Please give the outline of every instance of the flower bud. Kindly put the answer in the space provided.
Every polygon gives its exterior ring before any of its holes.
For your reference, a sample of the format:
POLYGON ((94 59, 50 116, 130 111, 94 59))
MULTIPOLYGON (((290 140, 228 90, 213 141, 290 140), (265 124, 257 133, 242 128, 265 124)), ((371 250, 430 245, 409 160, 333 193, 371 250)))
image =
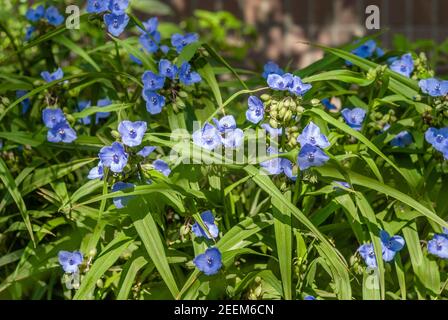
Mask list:
POLYGON ((262 94, 260 98, 261 98, 262 101, 267 101, 271 100, 271 96, 268 94, 262 94))
POLYGON ((278 122, 274 119, 270 119, 269 123, 271 127, 275 129, 278 128, 278 122))
POLYGON ((285 115, 287 111, 287 109, 283 107, 283 108, 280 109, 278 115, 278 116, 280 119, 284 118, 285 115))
POLYGON ((318 99, 312 99, 311 101, 311 105, 314 107, 321 105, 321 101, 318 99))
POLYGON ((188 93, 184 91, 179 91, 178 94, 178 96, 182 98, 186 98, 188 97, 188 93))
POLYGON ((283 118, 284 121, 287 122, 291 120, 292 119, 292 115, 293 115, 291 110, 287 110, 283 118))
POLYGON ((120 135, 118 131, 117 130, 113 130, 112 129, 111 134, 115 139, 119 139, 120 137, 120 135))

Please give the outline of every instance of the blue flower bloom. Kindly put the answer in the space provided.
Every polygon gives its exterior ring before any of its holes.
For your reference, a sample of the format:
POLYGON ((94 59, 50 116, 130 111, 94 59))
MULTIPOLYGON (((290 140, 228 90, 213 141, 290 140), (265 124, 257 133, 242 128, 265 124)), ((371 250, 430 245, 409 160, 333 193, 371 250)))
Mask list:
POLYGON ((403 131, 399 133, 398 133, 391 142, 392 147, 393 146, 400 147, 405 147, 409 145, 413 142, 412 137, 412 135, 407 131, 403 131))
POLYGON ((321 101, 321 102, 327 109, 331 111, 331 110, 335 110, 338 108, 333 104, 331 103, 329 99, 324 99, 322 100, 321 101))
POLYGON ((219 131, 212 125, 208 123, 206 123, 203 128, 194 132, 192 137, 193 139, 194 144, 208 150, 212 150, 216 148, 221 145, 222 141, 221 142, 221 137, 219 131))
POLYGON ((271 61, 268 61, 264 66, 264 71, 262 75, 263 78, 267 79, 270 74, 284 75, 282 74, 286 73, 275 63, 271 61))
POLYGON ((65 143, 70 143, 77 139, 77 135, 75 130, 71 128, 69 124, 65 120, 56 124, 48 131, 47 135, 47 139, 49 142, 56 143, 62 142, 65 143))
POLYGON ((52 6, 51 6, 45 10, 45 18, 48 22, 50 24, 54 26, 58 26, 62 24, 63 23, 65 19, 63 15, 61 15, 59 11, 56 7, 52 6))
POLYGON ((101 0, 88 0, 87 5, 87 12, 90 13, 101 13, 108 10, 109 5, 109 1, 101 0))
POLYGON ((366 116, 366 112, 363 108, 358 108, 350 109, 347 108, 341 111, 346 123, 352 128, 358 131, 362 130, 362 126, 365 116, 366 116))
POLYGON ((90 170, 87 178, 90 180, 98 179, 102 179, 104 174, 103 166, 101 161, 99 161, 98 165, 90 170))
POLYGON ((222 257, 219 249, 215 248, 209 248, 204 253, 197 256, 193 261, 193 262, 200 271, 204 272, 205 275, 213 275, 217 273, 221 269, 222 265, 222 257))
POLYGON ((267 78, 267 83, 271 89, 282 91, 289 90, 294 80, 293 74, 287 73, 282 75, 274 74, 270 74, 267 78))
POLYGON ((302 96, 312 88, 312 85, 310 84, 303 83, 300 77, 294 76, 292 81, 289 86, 289 92, 298 96, 302 96))
MULTIPOLYGON (((27 98, 21 102, 22 108, 22 114, 28 113, 27 112, 31 106, 31 100, 28 98, 27 98)), ((16 92, 16 96, 18 99, 21 98, 27 94, 28 94, 28 92, 24 90, 17 90, 16 92)))
MULTIPOLYGON (((110 116, 110 112, 97 112, 95 116, 95 124, 98 124, 101 119, 105 119, 109 117, 110 116)), ((97 101, 97 106, 100 107, 104 107, 108 106, 112 104, 112 101, 107 98, 103 99, 101 99, 97 101)))
POLYGON ((269 124, 266 123, 261 125, 261 129, 262 127, 272 138, 277 137, 281 135, 283 130, 282 128, 278 128, 276 129, 271 127, 269 124))
MULTIPOLYGON (((293 174, 293 165, 291 161, 287 159, 278 157, 266 161, 260 162, 260 166, 270 174, 273 175, 278 175, 283 173, 292 180, 295 180, 297 176, 293 174)), ((269 147, 267 150, 267 155, 270 156, 279 153, 274 147, 269 147)))
POLYGON ((236 128, 237 129, 233 129, 227 130, 223 133, 222 142, 225 147, 233 149, 238 148, 243 144, 244 140, 244 133, 242 129, 236 128))
POLYGON ((136 154, 144 158, 148 157, 156 148, 157 147, 151 146, 145 146, 136 154))
POLYGON ((30 21, 31 22, 37 22, 44 17, 45 13, 45 9, 44 6, 40 5, 34 9, 33 8, 29 8, 26 13, 26 19, 30 21))
POLYGON ((140 44, 150 53, 153 53, 157 51, 159 47, 160 39, 160 33, 158 32, 152 33, 154 34, 146 33, 140 35, 139 40, 140 44))
POLYGON ((305 170, 311 167, 316 167, 323 166, 329 159, 329 158, 324 151, 317 147, 309 144, 305 144, 301 149, 298 155, 298 165, 301 170, 305 170))
POLYGON ((375 41, 373 40, 369 40, 365 42, 365 43, 353 50, 351 52, 359 57, 367 59, 368 58, 372 57, 375 52, 377 45, 375 41))
POLYGON ((305 128, 302 133, 298 136, 297 140, 300 144, 302 146, 306 146, 304 145, 308 144, 319 147, 323 149, 329 147, 330 143, 327 138, 324 134, 321 134, 320 128, 311 121, 305 128))
MULTIPOLYGON (((90 107, 91 105, 91 101, 79 101, 78 103, 78 107, 81 112, 83 110, 90 107)), ((91 121, 90 116, 87 116, 81 119, 80 119, 82 123, 86 125, 90 125, 91 123, 91 121)))
MULTIPOLYGON (((335 183, 345 188, 350 189, 351 187, 349 183, 342 181, 335 181, 335 183)), ((336 186, 333 188, 337 189, 340 188, 336 186)))
POLYGON ((433 97, 439 97, 446 96, 448 93, 448 81, 439 80, 435 78, 431 78, 427 79, 421 80, 419 82, 419 87, 421 88, 422 92, 429 95, 433 97))
MULTIPOLYGON (((120 182, 116 182, 112 187, 112 192, 123 191, 127 190, 132 191, 135 187, 135 185, 131 183, 120 182)), ((113 198, 113 202, 115 206, 117 209, 121 209, 127 206, 128 202, 134 197, 130 196, 119 196, 121 197, 117 197, 113 198)))
POLYGON ((132 61, 137 64, 140 65, 142 65, 143 64, 141 60, 132 54, 129 55, 129 56, 131 60, 132 61))
POLYGON ((143 74, 142 79, 145 91, 146 90, 155 91, 163 88, 165 80, 165 77, 157 75, 151 71, 147 71, 143 74))
POLYGON ((390 236, 386 231, 382 230, 380 232, 380 236, 382 247, 382 253, 383 259, 384 261, 389 262, 393 260, 394 258, 396 253, 400 251, 404 247, 405 243, 405 241, 402 237, 397 235, 390 237, 390 236))
POLYGON ((45 71, 41 73, 41 76, 47 83, 62 79, 64 76, 64 74, 61 68, 58 68, 56 71, 50 74, 48 71, 45 71))
POLYGON ((158 159, 154 161, 153 164, 154 169, 160 172, 167 177, 170 175, 171 171, 168 164, 165 161, 158 159))
POLYGON ((78 270, 80 264, 82 264, 83 260, 83 256, 81 252, 77 251, 72 252, 64 251, 59 251, 58 255, 58 259, 60 264, 65 272, 68 273, 76 273, 78 270))
POLYGON ((112 146, 108 146, 104 147, 100 150, 99 157, 104 167, 110 167, 111 171, 115 173, 121 173, 126 165, 128 161, 128 155, 125 150, 122 144, 117 142, 113 142, 112 146))
POLYGON ((257 97, 255 96, 250 96, 248 100, 248 109, 246 112, 246 117, 248 121, 253 123, 256 124, 263 120, 265 111, 263 102, 257 97))
POLYGON ((162 53, 167 54, 169 52, 170 48, 166 45, 162 45, 161 47, 160 45, 160 51, 161 49, 162 53))
POLYGON ((217 128, 220 132, 224 132, 227 130, 235 129, 237 128, 235 119, 232 115, 228 115, 218 120, 214 118, 213 120, 217 128))
POLYGON ((304 297, 304 300, 316 300, 316 298, 314 296, 308 295, 304 297))
POLYGON ((28 26, 26 29, 25 37, 25 41, 28 41, 32 38, 34 31, 35 33, 36 27, 32 26, 28 26))
POLYGON ((143 97, 146 102, 146 108, 149 113, 154 115, 160 113, 165 105, 165 97, 156 93, 151 90, 145 90, 147 89, 143 90, 143 97))
POLYGON ((120 133, 121 137, 123 143, 128 146, 133 147, 140 145, 142 141, 143 137, 146 132, 147 128, 147 123, 144 121, 138 121, 134 122, 128 121, 121 121, 118 127, 118 132, 120 133))
POLYGON ((108 29, 108 32, 114 36, 117 37, 123 32, 128 24, 130 19, 128 15, 126 14, 121 14, 119 15, 111 13, 112 14, 108 14, 104 15, 104 21, 108 29))
POLYGON ((164 59, 161 59, 159 62, 159 73, 161 76, 169 78, 173 80, 176 78, 178 70, 177 66, 173 64, 168 60, 164 59))
POLYGON ((369 243, 361 245, 358 249, 358 251, 361 256, 364 260, 367 266, 372 268, 376 268, 377 266, 376 258, 373 244, 369 243))
POLYGON ((114 14, 119 15, 124 14, 129 4, 129 0, 110 0, 109 10, 114 14))
POLYGON ((192 84, 200 82, 202 79, 200 75, 196 72, 191 70, 191 66, 188 62, 184 62, 181 66, 179 70, 179 78, 180 82, 186 85, 192 85, 192 84))
POLYGON ((62 122, 66 122, 66 118, 62 110, 60 109, 55 109, 47 108, 43 110, 42 114, 42 118, 44 123, 47 128, 51 129, 57 125, 57 124, 62 122))
POLYGON ((432 240, 428 241, 428 251, 429 253, 437 256, 440 258, 444 259, 448 259, 448 236, 445 232, 444 234, 435 234, 432 240))
POLYGON ((401 58, 396 60, 390 65, 390 69, 406 77, 410 78, 411 75, 414 70, 414 62, 411 54, 406 54, 401 57, 401 58))
POLYGON ((183 48, 189 44, 196 42, 199 38, 198 34, 194 33, 187 33, 186 35, 178 34, 177 33, 172 35, 171 39, 171 43, 174 48, 176 48, 176 50, 179 54, 183 49, 183 48))
POLYGON ((439 129, 433 128, 431 127, 426 131, 425 136, 426 141, 432 145, 436 150, 440 152, 445 153, 448 151, 448 127, 439 129))
POLYGON ((202 220, 207 228, 209 233, 212 236, 210 237, 204 229, 200 226, 198 222, 194 223, 192 227, 192 230, 194 234, 198 237, 204 237, 208 239, 217 238, 219 234, 219 230, 217 225, 215 223, 215 219, 211 211, 210 212, 209 210, 202 213, 201 212, 201 216, 202 220))

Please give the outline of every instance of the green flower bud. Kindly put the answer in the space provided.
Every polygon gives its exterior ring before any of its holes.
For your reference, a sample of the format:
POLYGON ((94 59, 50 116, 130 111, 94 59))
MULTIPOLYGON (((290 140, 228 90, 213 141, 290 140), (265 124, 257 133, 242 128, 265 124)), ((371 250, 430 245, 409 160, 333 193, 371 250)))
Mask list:
POLYGON ((278 129, 278 122, 274 119, 270 119, 269 123, 271 127, 276 129, 277 127, 278 129))
POLYGON ((301 106, 298 106, 296 111, 298 115, 299 113, 299 115, 302 114, 304 111, 305 113, 305 108, 301 106))
POLYGON ((287 110, 283 118, 284 121, 287 122, 291 120, 292 119, 292 115, 293 115, 291 110, 287 110))
POLYGON ((186 98, 188 97, 188 93, 184 91, 179 91, 178 94, 178 96, 182 98, 186 98))
POLYGON ((117 130, 113 130, 112 129, 111 134, 115 139, 119 139, 120 137, 120 135, 118 131, 117 130))
POLYGON ((262 94, 260 98, 261 98, 262 101, 267 101, 271 100, 271 96, 268 94, 262 94))
POLYGON ((283 119, 285 115, 288 110, 287 109, 283 107, 283 108, 280 109, 278 115, 278 117, 282 119, 282 117, 283 119))
POLYGON ((321 101, 318 99, 312 99, 311 101, 311 105, 314 107, 321 105, 321 101))
POLYGON ((275 117, 276 119, 278 115, 278 111, 276 110, 271 110, 269 114, 270 114, 270 117, 275 119, 275 117))

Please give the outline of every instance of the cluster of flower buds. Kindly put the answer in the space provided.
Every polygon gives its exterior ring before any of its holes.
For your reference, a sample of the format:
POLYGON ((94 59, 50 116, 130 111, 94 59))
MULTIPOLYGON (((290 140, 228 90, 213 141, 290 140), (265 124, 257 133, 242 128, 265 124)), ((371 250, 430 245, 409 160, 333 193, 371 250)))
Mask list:
POLYGON ((387 65, 380 65, 382 66, 377 66, 379 67, 369 69, 368 74, 367 72, 366 78, 369 80, 377 80, 382 78, 388 67, 387 65))
POLYGON ((300 96, 295 97, 287 96, 288 97, 281 96, 265 94, 261 96, 262 101, 263 100, 266 111, 269 118, 269 124, 272 128, 289 127, 292 121, 292 120, 296 121, 305 110, 303 106, 301 106, 302 100, 300 96))
POLYGON ((411 79, 417 80, 421 79, 425 79, 434 77, 434 71, 430 70, 428 63, 428 61, 425 53, 421 51, 420 55, 414 60, 415 69, 413 78, 411 79))
POLYGON ((370 114, 370 118, 372 121, 368 125, 372 127, 376 130, 375 131, 379 130, 380 131, 386 131, 389 126, 397 121, 397 119, 396 114, 394 110, 390 109, 387 113, 383 114, 382 112, 373 112, 370 114))

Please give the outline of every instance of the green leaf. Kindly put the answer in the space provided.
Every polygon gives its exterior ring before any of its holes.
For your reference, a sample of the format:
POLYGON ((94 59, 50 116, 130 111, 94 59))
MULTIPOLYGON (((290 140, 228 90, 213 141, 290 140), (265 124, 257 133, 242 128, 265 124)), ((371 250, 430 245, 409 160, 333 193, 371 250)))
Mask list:
POLYGON ((127 300, 130 292, 132 288, 135 278, 139 270, 143 268, 149 262, 142 256, 141 256, 129 261, 126 266, 122 272, 122 276, 118 285, 119 291, 117 296, 117 300, 127 300))
POLYGON ((58 43, 66 47, 71 51, 77 54, 81 57, 93 67, 96 71, 100 72, 101 70, 99 66, 97 64, 90 56, 86 51, 69 39, 63 35, 54 38, 53 40, 58 43))

